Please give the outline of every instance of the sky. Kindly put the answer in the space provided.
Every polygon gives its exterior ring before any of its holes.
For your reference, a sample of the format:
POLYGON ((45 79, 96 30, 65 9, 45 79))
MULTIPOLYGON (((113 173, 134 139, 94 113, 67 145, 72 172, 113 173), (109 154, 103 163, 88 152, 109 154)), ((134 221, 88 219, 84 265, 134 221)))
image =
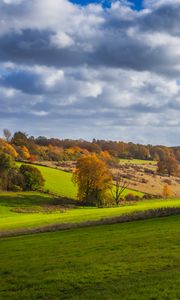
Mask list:
POLYGON ((35 136, 44 135, 48 137, 71 138, 118 140, 129 141, 146 144, 180 145, 180 0, 130 0, 98 0, 70 0, 0 0, 0 135, 5 127, 13 132, 19 130, 35 136))

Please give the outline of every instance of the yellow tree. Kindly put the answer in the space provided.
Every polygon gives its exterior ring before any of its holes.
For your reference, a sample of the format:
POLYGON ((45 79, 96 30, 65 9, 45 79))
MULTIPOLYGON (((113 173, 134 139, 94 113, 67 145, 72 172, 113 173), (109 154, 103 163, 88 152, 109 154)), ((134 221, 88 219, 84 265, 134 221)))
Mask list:
POLYGON ((80 157, 77 161, 76 169, 73 173, 73 177, 72 179, 74 183, 78 185, 78 198, 82 201, 91 204, 101 205, 106 201, 107 194, 110 189, 112 185, 112 176, 105 162, 100 159, 94 154, 80 157))
POLYGON ((21 151, 23 158, 28 160, 29 158, 30 160, 30 154, 28 148, 25 146, 21 146, 21 151))
POLYGON ((163 190, 163 195, 165 198, 173 196, 173 192, 171 186, 167 184, 165 184, 163 190))

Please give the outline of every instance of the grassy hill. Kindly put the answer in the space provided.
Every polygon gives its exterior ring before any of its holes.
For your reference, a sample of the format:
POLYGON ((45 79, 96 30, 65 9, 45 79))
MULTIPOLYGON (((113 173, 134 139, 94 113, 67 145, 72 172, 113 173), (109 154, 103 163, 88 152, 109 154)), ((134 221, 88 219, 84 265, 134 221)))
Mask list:
POLYGON ((166 218, 87 228, 51 233, 33 235, 21 237, 1 239, 0 244, 0 299, 7 300, 11 299, 15 300, 24 299, 28 300, 45 299, 57 300, 60 299, 75 299, 79 300, 90 299, 102 300, 109 299, 131 299, 136 300, 159 299, 179 299, 179 280, 180 276, 179 263, 179 251, 180 219, 178 215, 166 218))
POLYGON ((51 224, 70 223, 79 223, 84 221, 99 220, 103 218, 118 216, 125 214, 129 214, 138 211, 144 211, 150 209, 154 209, 164 207, 180 207, 180 199, 158 200, 146 200, 120 207, 108 208, 82 207, 70 208, 66 210, 60 208, 56 205, 52 205, 53 198, 47 195, 42 194, 34 192, 24 193, 0 193, 0 231, 3 231, 24 228, 34 228, 40 226, 51 224))
MULTIPOLYGON (((36 167, 40 170, 45 180, 46 180, 44 189, 56 194, 62 197, 65 197, 75 199, 77 198, 77 186, 74 185, 71 179, 72 179, 72 173, 67 172, 57 169, 42 166, 34 165, 36 167)), ((142 196, 145 194, 144 193, 130 189, 127 188, 123 193, 122 196, 123 197, 129 193, 134 193, 132 194, 142 196)), ((22 163, 17 163, 18 166, 22 165, 20 164, 22 163)))

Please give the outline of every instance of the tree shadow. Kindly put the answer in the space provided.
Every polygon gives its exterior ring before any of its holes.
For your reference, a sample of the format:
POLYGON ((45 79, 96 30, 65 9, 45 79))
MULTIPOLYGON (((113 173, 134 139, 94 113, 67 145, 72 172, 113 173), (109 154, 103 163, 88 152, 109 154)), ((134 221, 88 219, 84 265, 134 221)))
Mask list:
POLYGON ((0 206, 13 207, 22 207, 43 206, 59 206, 70 207, 82 205, 83 204, 75 200, 67 198, 54 196, 41 193, 36 193, 32 194, 32 192, 30 193, 12 193, 10 194, 0 193, 0 206))

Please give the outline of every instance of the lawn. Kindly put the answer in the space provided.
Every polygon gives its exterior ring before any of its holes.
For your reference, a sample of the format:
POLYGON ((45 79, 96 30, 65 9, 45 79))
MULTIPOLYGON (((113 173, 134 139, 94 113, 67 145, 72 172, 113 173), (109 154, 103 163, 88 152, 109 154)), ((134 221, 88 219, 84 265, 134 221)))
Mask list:
POLYGON ((56 205, 51 212, 42 212, 42 208, 46 208, 47 206, 51 206, 53 198, 47 195, 34 192, 25 193, 0 193, 0 231, 27 228, 33 228, 49 224, 72 223, 79 223, 84 221, 99 220, 103 218, 118 216, 125 214, 132 213, 136 211, 142 211, 150 209, 154 209, 162 207, 180 207, 180 199, 158 200, 145 200, 137 202, 137 203, 120 207, 108 208, 80 207, 68 209, 63 212, 61 211, 56 211, 56 205), (15 212, 19 209, 25 209, 27 212, 23 213, 15 212), (28 212, 28 209, 36 211, 34 213, 28 212))
MULTIPOLYGON (((45 185, 44 189, 49 191, 62 197, 65 197, 75 199, 77 198, 77 186, 74 185, 71 179, 72 179, 72 173, 67 172, 57 169, 42 166, 34 165, 36 167, 40 170, 45 180, 45 185)), ((122 197, 130 193, 132 193, 135 195, 142 196, 145 194, 144 193, 130 189, 127 188, 122 194, 122 197)), ((18 163, 16 164, 19 166, 22 164, 18 163)))
POLYGON ((158 300, 167 299, 172 300, 179 299, 180 274, 179 263, 179 252, 180 220, 179 216, 172 216, 163 218, 119 224, 77 229, 52 233, 39 234, 20 237, 0 239, 0 299, 5 300, 17 300, 21 299, 32 300, 50 300, 69 299, 82 300, 87 299, 105 300, 109 299, 118 300, 141 300, 154 299, 158 300))

